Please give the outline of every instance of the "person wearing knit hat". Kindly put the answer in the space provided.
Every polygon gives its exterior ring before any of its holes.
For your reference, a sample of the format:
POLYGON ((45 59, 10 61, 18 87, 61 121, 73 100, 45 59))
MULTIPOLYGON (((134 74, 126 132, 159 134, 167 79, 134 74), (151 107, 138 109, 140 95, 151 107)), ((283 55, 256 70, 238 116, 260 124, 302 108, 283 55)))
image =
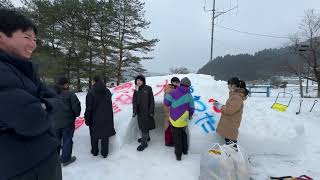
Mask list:
POLYGON ((180 85, 187 87, 190 87, 191 86, 191 82, 189 78, 185 77, 182 79, 181 80, 180 85))
MULTIPOLYGON (((170 124, 169 117, 169 107, 168 107, 164 105, 164 123, 165 135, 164 137, 165 141, 165 145, 168 146, 174 146, 173 140, 172 127, 170 124)), ((172 91, 177 88, 180 84, 180 79, 177 77, 172 77, 171 80, 171 84, 167 84, 165 87, 164 94, 164 96, 172 91)))
POLYGON ((191 81, 185 77, 180 81, 180 86, 171 92, 165 95, 164 104, 169 107, 170 111, 169 116, 170 123, 172 126, 172 128, 176 158, 179 162, 181 159, 182 153, 186 155, 188 152, 188 140, 186 130, 188 123, 188 119, 192 119, 195 109, 193 97, 190 92, 191 81))
POLYGON ((139 140, 137 141, 141 143, 137 148, 138 151, 143 151, 148 145, 148 141, 150 141, 149 131, 153 129, 155 129, 154 112, 155 104, 153 92, 151 87, 147 85, 146 84, 146 80, 144 76, 140 75, 135 78, 135 82, 136 88, 133 95, 133 102, 132 100, 133 108, 133 113, 132 117, 136 117, 137 116, 138 125, 142 135, 142 138, 137 139, 139 140))

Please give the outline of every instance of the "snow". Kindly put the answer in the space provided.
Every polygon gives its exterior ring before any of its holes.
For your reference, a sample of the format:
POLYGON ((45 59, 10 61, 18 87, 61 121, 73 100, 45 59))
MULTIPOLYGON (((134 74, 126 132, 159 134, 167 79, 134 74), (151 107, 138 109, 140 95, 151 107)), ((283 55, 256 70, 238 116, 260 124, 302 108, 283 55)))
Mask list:
MULTIPOLYGON (((200 154, 203 153, 215 143, 221 141, 220 137, 214 131, 221 114, 215 112, 208 101, 213 98, 223 103, 228 99, 228 91, 226 82, 214 80, 211 76, 194 74, 187 75, 176 75, 153 77, 147 77, 147 84, 151 86, 155 95, 156 107, 155 117, 157 129, 150 132, 151 138, 148 148, 139 153, 136 148, 139 144, 136 139, 140 136, 135 119, 131 118, 132 112, 131 97, 134 86, 133 81, 111 89, 113 95, 116 135, 110 139, 109 155, 105 160, 100 156, 95 157, 90 154, 90 139, 88 127, 83 125, 75 131, 73 154, 77 156, 77 162, 63 168, 63 177, 68 180, 75 179, 79 180, 86 179, 94 180, 107 179, 139 180, 144 179, 149 180, 175 179, 194 180, 198 179, 200 168, 200 154), (175 161, 174 148, 164 146, 163 111, 162 107, 163 95, 163 86, 174 76, 182 77, 187 76, 191 79, 193 91, 192 95, 195 97, 197 110, 193 118, 189 123, 189 141, 190 147, 189 154, 182 157, 182 162, 175 161)), ((249 156, 251 167, 251 179, 266 179, 270 176, 281 176, 288 175, 297 176, 306 174, 316 179, 320 177, 320 171, 317 163, 320 158, 320 142, 318 138, 318 132, 320 125, 319 119, 320 113, 319 104, 315 104, 314 111, 308 112, 315 100, 310 98, 303 100, 301 114, 296 115, 299 105, 298 90, 286 90, 294 93, 294 97, 286 112, 279 112, 270 108, 274 102, 276 94, 284 89, 272 89, 272 94, 270 98, 264 97, 260 94, 254 94, 245 101, 245 107, 240 132, 239 143, 246 151, 249 156)), ((85 109, 85 99, 86 93, 77 93, 82 105, 82 116, 85 109)))

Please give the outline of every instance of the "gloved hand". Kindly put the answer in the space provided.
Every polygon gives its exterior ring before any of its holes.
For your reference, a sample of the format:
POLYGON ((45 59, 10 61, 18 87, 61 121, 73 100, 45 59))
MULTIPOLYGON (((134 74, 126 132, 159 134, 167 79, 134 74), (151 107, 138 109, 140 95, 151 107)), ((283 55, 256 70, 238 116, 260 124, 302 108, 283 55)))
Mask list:
POLYGON ((213 105, 216 106, 220 111, 222 109, 223 105, 224 104, 219 103, 221 102, 215 101, 214 100, 213 105))

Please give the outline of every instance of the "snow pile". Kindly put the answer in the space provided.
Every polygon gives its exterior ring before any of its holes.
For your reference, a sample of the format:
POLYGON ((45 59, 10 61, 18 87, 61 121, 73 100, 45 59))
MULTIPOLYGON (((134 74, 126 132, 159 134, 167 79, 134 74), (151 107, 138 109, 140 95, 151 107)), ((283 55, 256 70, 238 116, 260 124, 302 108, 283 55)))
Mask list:
MULTIPOLYGON (((257 104, 249 98, 245 103, 245 107, 242 124, 240 130, 240 137, 239 144, 247 150, 249 154, 288 154, 288 150, 293 153, 300 151, 299 146, 302 142, 304 134, 304 129, 303 122, 298 118, 301 116, 288 116, 289 112, 293 114, 294 109, 289 108, 287 113, 282 113, 275 111, 270 108, 273 102, 274 98, 263 98, 263 107, 257 104)), ((204 75, 190 74, 186 76, 189 77, 192 83, 192 95, 194 95, 196 111, 194 117, 189 123, 189 140, 191 153, 201 153, 210 147, 213 143, 221 141, 221 138, 214 132, 220 118, 220 114, 215 112, 209 102, 212 98, 224 103, 228 97, 228 91, 226 82, 216 81, 210 76, 204 75)), ((111 89, 113 96, 113 101, 115 117, 115 128, 118 134, 111 139, 111 146, 113 150, 119 150, 124 144, 132 142, 136 139, 138 132, 137 124, 135 119, 131 118, 132 114, 132 96, 135 82, 131 81, 111 89)), ((163 91, 166 84, 170 83, 170 80, 174 75, 171 76, 148 77, 146 81, 153 89, 155 101, 158 106, 155 113, 160 113, 164 95, 163 91)), ((83 110, 86 107, 84 105, 85 93, 77 94, 82 101, 83 110)), ((162 117, 158 115, 156 121, 163 121, 162 117)), ((175 75, 181 79, 185 75, 175 75)))
MULTIPOLYGON (((162 105, 164 87, 173 76, 184 77, 184 75, 177 75, 153 77, 147 78, 147 84, 152 86, 156 104, 155 116, 157 129, 150 132, 151 140, 147 149, 142 152, 137 152, 135 148, 139 145, 136 140, 139 133, 136 120, 131 118, 132 114, 132 97, 134 86, 133 81, 125 83, 117 87, 111 89, 113 96, 114 123, 117 134, 110 139, 110 152, 108 158, 94 157, 90 154, 90 140, 88 127, 84 125, 77 129, 74 136, 74 153, 77 157, 77 162, 63 169, 64 179, 75 179, 79 180, 90 179, 128 179, 132 180, 151 179, 155 180, 168 179, 175 179, 194 180, 198 179, 200 164, 200 153, 204 152, 215 143, 221 141, 215 130, 221 114, 214 112, 209 101, 212 98, 224 103, 228 97, 228 91, 226 82, 216 81, 210 76, 204 75, 188 74, 192 82, 192 94, 195 100, 196 111, 194 117, 189 123, 189 134, 190 152, 187 156, 183 156, 181 162, 176 161, 173 148, 164 146, 163 109, 162 105)), ((320 153, 320 144, 318 139, 320 126, 320 116, 319 103, 315 106, 313 113, 309 111, 315 99, 304 99, 300 115, 296 115, 299 105, 299 98, 295 95, 299 92, 293 91, 295 96, 286 112, 277 112, 271 108, 277 94, 282 89, 276 90, 272 89, 272 95, 269 99, 256 94, 246 99, 242 123, 240 129, 240 136, 239 143, 246 151, 249 156, 252 168, 251 175, 252 179, 268 179, 268 176, 283 176, 288 175, 297 176, 303 174, 309 175, 316 179, 320 177, 319 165, 320 153)), ((82 116, 85 109, 85 99, 86 93, 77 93, 82 105, 82 116)))

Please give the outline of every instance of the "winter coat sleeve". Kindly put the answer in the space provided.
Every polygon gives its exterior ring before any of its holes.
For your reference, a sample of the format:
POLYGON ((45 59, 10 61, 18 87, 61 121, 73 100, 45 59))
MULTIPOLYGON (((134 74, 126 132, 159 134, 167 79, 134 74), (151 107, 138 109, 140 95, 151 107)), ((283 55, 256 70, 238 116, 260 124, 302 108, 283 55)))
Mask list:
POLYGON ((170 93, 166 94, 165 93, 164 101, 164 105, 168 107, 171 106, 173 98, 172 97, 170 93))
POLYGON ((151 87, 150 86, 148 93, 149 91, 149 101, 150 99, 149 104, 150 102, 149 107, 149 115, 154 115, 154 112, 155 104, 153 92, 151 87))
POLYGON ((195 109, 194 100, 191 94, 190 96, 189 109, 189 115, 192 116, 193 116, 195 109))
POLYGON ((38 77, 36 77, 36 82, 38 89, 38 93, 42 103, 44 103, 46 106, 48 112, 53 111, 51 112, 62 110, 62 109, 64 106, 64 105, 62 101, 56 93, 52 90, 48 88, 42 83, 38 77))
POLYGON ((91 126, 92 122, 93 106, 93 97, 90 91, 89 91, 86 97, 86 108, 84 116, 86 125, 89 126, 91 126))
POLYGON ((135 90, 133 94, 133 98, 132 102, 133 108, 133 114, 136 115, 137 113, 137 91, 135 90))
POLYGON ((37 87, 37 92, 39 97, 40 97, 42 104, 43 102, 46 106, 46 110, 49 112, 51 112, 63 110, 64 104, 62 100, 59 97, 53 90, 49 88, 40 80, 39 69, 39 65, 35 63, 32 63, 33 73, 33 78, 35 83, 37 87))
POLYGON ((71 96, 70 101, 71 99, 71 106, 74 117, 76 117, 80 116, 81 110, 81 104, 78 98, 75 93, 72 93, 71 96))
POLYGON ((16 88, 5 88, 0 90, 0 96, 1 101, 0 108, 0 112, 1 116, 0 121, 0 129, 3 131, 12 131, 21 136, 28 137, 38 136, 48 130, 52 126, 48 119, 48 114, 41 106, 41 101, 26 91, 22 89, 16 88))
POLYGON ((226 105, 222 107, 221 112, 226 115, 231 115, 229 116, 233 115, 239 111, 240 111, 242 104, 243 100, 242 99, 239 95, 232 95, 227 101, 226 105))

